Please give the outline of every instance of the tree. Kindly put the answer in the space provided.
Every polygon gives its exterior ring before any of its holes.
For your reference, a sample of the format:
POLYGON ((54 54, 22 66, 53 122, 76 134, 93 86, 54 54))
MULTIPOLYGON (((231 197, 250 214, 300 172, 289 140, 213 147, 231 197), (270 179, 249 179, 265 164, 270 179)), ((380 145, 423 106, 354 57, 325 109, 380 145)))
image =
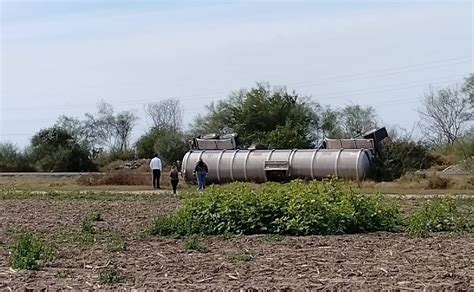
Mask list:
POLYGON ((183 133, 178 131, 168 130, 162 130, 157 133, 155 140, 154 149, 164 161, 166 163, 170 165, 182 160, 185 153, 189 150, 189 146, 183 133))
POLYGON ((61 116, 54 126, 64 129, 73 136, 74 140, 89 150, 94 150, 94 148, 107 147, 113 151, 124 151, 128 149, 130 137, 137 120, 138 119, 135 114, 129 111, 124 111, 114 114, 113 106, 103 101, 98 104, 98 112, 94 114, 90 113, 86 113, 83 120, 73 117, 61 116))
POLYGON ((350 105, 340 109, 331 109, 329 106, 324 108, 319 108, 318 114, 319 118, 317 133, 318 140, 320 141, 325 138, 336 138, 338 139, 343 138, 356 137, 372 129, 377 127, 377 117, 374 108, 370 107, 363 108, 359 105, 350 105))
POLYGON ((73 135, 63 128, 57 127, 52 127, 50 128, 41 130, 31 138, 32 152, 31 154, 32 158, 37 164, 42 171, 95 171, 96 167, 89 157, 89 151, 83 147, 74 139, 73 135))
POLYGON ((452 145, 461 137, 467 125, 473 121, 472 95, 469 96, 469 89, 472 85, 469 80, 461 87, 457 85, 439 89, 435 89, 431 86, 428 92, 424 96, 422 102, 422 107, 419 111, 422 126, 422 130, 425 136, 434 146, 439 147, 444 143, 452 145))
POLYGON ((341 110, 341 122, 343 133, 346 136, 350 137, 359 136, 364 133, 368 131, 377 127, 375 109, 371 107, 364 108, 359 105, 351 105, 347 106, 341 110))
POLYGON ((137 156, 140 158, 152 158, 155 152, 155 142, 158 136, 158 132, 156 131, 153 128, 144 134, 136 141, 135 146, 137 152, 137 156))
POLYGON ((216 132, 223 133, 235 132, 239 134, 239 140, 245 147, 253 143, 264 143, 273 148, 289 148, 297 147, 306 148, 311 147, 314 141, 313 130, 317 123, 317 116, 315 112, 315 105, 300 97, 295 93, 288 93, 285 88, 279 88, 271 89, 269 85, 259 84, 253 89, 239 91, 232 94, 227 99, 219 101, 216 105, 212 104, 207 107, 208 114, 197 118, 192 126, 191 131, 194 135, 216 132))
POLYGON ((88 149, 92 149, 99 144, 100 139, 96 136, 97 134, 97 125, 92 122, 93 118, 90 114, 86 114, 86 120, 80 120, 79 118, 67 116, 63 115, 59 117, 54 126, 64 129, 73 136, 74 140, 76 141, 84 147, 88 149))
POLYGON ((189 149, 186 137, 182 131, 178 131, 167 129, 157 130, 159 129, 152 128, 145 134, 140 137, 136 143, 137 155, 140 157, 151 158, 157 152, 166 163, 171 164, 179 160, 181 161, 184 155, 189 149))
POLYGON ((11 143, 7 142, 0 142, 0 172, 16 172, 33 171, 37 171, 31 164, 29 160, 28 153, 25 151, 20 151, 17 146, 11 143))
POLYGON ((184 111, 181 105, 179 100, 170 98, 154 103, 148 103, 145 107, 145 111, 151 119, 153 123, 153 128, 160 130, 168 129, 173 130, 181 130, 184 111))
POLYGON ((471 109, 474 109, 474 74, 470 74, 470 76, 466 78, 465 77, 465 82, 463 86, 462 91, 468 96, 471 109))
POLYGON ((111 126, 113 130, 115 137, 115 147, 121 151, 128 150, 129 141, 131 134, 137 118, 133 113, 128 111, 125 111, 118 114, 112 121, 111 126))
POLYGON ((319 127, 318 131, 320 132, 319 141, 327 137, 332 138, 343 138, 344 134, 342 129, 340 116, 342 116, 340 112, 336 110, 332 110, 328 105, 327 107, 321 110, 319 114, 320 116, 320 120, 319 127))

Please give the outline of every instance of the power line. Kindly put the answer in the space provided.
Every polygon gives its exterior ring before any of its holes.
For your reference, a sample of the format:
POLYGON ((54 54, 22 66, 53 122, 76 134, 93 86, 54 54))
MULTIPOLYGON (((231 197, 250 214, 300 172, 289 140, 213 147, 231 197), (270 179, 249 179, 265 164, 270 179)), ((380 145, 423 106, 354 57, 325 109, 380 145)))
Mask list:
MULTIPOLYGON (((427 68, 416 69, 414 70, 394 71, 394 69, 382 69, 365 73, 351 74, 335 76, 324 78, 316 82, 312 81, 289 83, 285 86, 296 86, 299 88, 311 87, 316 85, 327 84, 322 80, 342 79, 334 82, 346 82, 348 78, 352 77, 352 79, 365 79, 364 75, 384 72, 388 70, 392 71, 385 74, 377 74, 377 77, 383 77, 386 75, 392 75, 414 71, 429 69, 434 66, 430 66, 427 68)), ((76 108, 85 106, 96 105, 91 103, 83 104, 52 106, 30 107, 19 107, 5 108, 5 110, 14 111, 33 110, 40 110, 47 109, 45 110, 60 109, 68 109, 72 107, 76 108)), ((220 97, 221 94, 229 93, 228 89, 227 91, 221 91, 208 94, 204 94, 181 96, 175 96, 174 98, 181 100, 190 100, 200 98, 207 98, 211 97, 213 98, 220 97)), ((461 57, 442 60, 399 67, 396 69, 411 68, 436 63, 440 63, 448 61, 464 59, 468 58, 472 60, 472 56, 464 56, 466 57, 461 57)), ((114 103, 113 105, 120 105, 155 102, 157 100, 145 99, 139 100, 135 99, 121 102, 114 103)), ((453 65, 467 63, 466 61, 448 64, 436 65, 436 67, 440 66, 453 65)))
MULTIPOLYGON (((413 82, 392 84, 391 84, 378 87, 374 87, 362 89, 354 90, 350 90, 346 92, 338 92, 341 93, 346 93, 342 95, 331 95, 328 93, 321 93, 317 95, 317 99, 327 99, 352 98, 354 97, 354 93, 364 94, 365 96, 370 95, 381 92, 388 93, 401 90, 420 86, 427 83, 424 82, 417 81, 413 82), (404 84, 413 84, 410 86, 400 87, 398 86, 404 84)), ((194 106, 192 107, 185 107, 184 111, 189 114, 195 114, 201 112, 206 106, 194 106)), ((19 120, 5 119, 2 121, 27 122, 49 121, 51 120, 42 118, 40 119, 23 119, 19 120)), ((458 79, 444 79, 436 82, 432 82, 431 85, 436 84, 442 84, 442 83, 458 81, 458 79)), ((465 77, 465 75, 462 75, 461 78, 465 77)))

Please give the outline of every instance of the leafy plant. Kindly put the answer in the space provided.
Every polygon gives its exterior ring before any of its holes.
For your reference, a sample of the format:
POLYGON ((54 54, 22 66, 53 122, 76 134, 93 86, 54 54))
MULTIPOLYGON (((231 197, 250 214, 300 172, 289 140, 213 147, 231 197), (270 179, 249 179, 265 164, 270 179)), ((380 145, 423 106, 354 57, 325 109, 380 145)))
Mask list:
POLYGON ((50 244, 42 240, 34 234, 30 233, 23 233, 18 235, 14 242, 9 260, 11 265, 14 269, 31 270, 38 270, 42 264, 53 259, 54 257, 54 251, 50 244))
POLYGON ((202 243, 199 236, 194 235, 192 235, 188 237, 183 241, 183 246, 185 250, 188 250, 201 252, 203 253, 208 252, 208 250, 202 243))
POLYGON ((107 243, 107 250, 110 252, 119 252, 127 250, 127 242, 123 239, 119 237, 111 237, 107 243))
POLYGON ((107 268, 100 271, 99 275, 99 279, 100 283, 105 284, 115 284, 123 282, 125 278, 120 271, 116 266, 112 266, 114 267, 107 268))
POLYGON ((450 198, 442 198, 440 199, 430 200, 415 211, 413 215, 409 219, 407 230, 409 234, 420 237, 426 237, 432 232, 455 231, 461 231, 466 229, 467 225, 462 215, 458 210, 455 201, 450 198))
POLYGON ((226 234, 289 234, 294 235, 350 233, 394 230, 400 223, 399 207, 379 195, 361 195, 335 181, 305 183, 301 181, 294 181, 287 184, 270 183, 262 185, 257 188, 249 184, 237 183, 224 186, 212 187, 203 195, 184 198, 184 203, 180 209, 171 215, 158 217, 150 229, 152 235, 169 235, 176 234, 180 235, 203 234, 209 235, 226 234))
POLYGON ((104 220, 100 211, 94 211, 92 212, 87 215, 87 219, 91 221, 104 221, 104 220))
POLYGON ((95 234, 96 232, 96 231, 91 219, 87 217, 82 221, 81 226, 81 231, 84 233, 91 234, 95 234))
POLYGON ((251 253, 247 251, 240 251, 242 252, 238 252, 230 256, 230 260, 234 262, 247 262, 252 260, 255 256, 251 253))
POLYGON ((94 243, 95 239, 94 234, 90 233, 82 232, 77 232, 77 231, 72 233, 72 239, 75 244, 82 248, 86 248, 91 246, 94 243))

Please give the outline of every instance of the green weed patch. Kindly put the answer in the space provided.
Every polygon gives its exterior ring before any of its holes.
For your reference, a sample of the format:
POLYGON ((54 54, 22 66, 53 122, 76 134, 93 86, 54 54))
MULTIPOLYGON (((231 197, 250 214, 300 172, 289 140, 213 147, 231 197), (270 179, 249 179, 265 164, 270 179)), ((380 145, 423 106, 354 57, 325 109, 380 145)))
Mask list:
POLYGON ((322 234, 338 234, 383 231, 394 231, 400 223, 400 218, 399 206, 389 201, 380 195, 365 195, 359 194, 340 183, 334 181, 324 182, 312 182, 294 181, 287 184, 269 183, 256 187, 250 184, 236 183, 224 186, 214 186, 201 195, 191 196, 186 197, 181 208, 171 215, 156 218, 150 230, 151 234, 158 235, 183 235, 200 234, 211 235, 234 234, 278 234, 299 235, 322 234))
POLYGON ((454 199, 450 198, 438 198, 440 199, 430 200, 417 209, 409 219, 407 229, 408 233, 415 236, 424 237, 428 236, 431 232, 451 232, 464 231, 469 229, 467 221, 459 210, 454 199))
POLYGON ((9 260, 11 265, 14 269, 29 270, 38 270, 44 263, 49 261, 54 258, 54 250, 52 246, 35 235, 31 233, 20 233, 16 238, 13 245, 10 256, 9 260))

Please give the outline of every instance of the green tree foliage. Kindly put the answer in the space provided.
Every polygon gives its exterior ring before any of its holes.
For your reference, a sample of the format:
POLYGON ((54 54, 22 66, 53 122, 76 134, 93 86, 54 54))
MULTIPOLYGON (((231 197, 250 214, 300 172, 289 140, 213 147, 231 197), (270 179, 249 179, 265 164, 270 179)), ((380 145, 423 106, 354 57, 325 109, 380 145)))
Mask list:
POLYGON ((187 143, 184 135, 182 132, 170 130, 163 130, 158 132, 156 138, 154 148, 155 150, 164 161, 169 164, 172 164, 179 160, 180 162, 184 155, 189 149, 188 143, 187 143))
POLYGON ((377 127, 375 109, 371 107, 364 108, 359 105, 351 105, 347 106, 341 110, 342 121, 342 125, 345 135, 350 136, 355 136, 360 135, 368 131, 377 127))
POLYGON ((262 143, 274 148, 292 148, 296 147, 309 148, 314 140, 313 130, 317 123, 317 118, 314 105, 303 100, 295 93, 288 93, 285 88, 270 89, 269 85, 258 84, 249 90, 242 90, 233 94, 225 100, 219 101, 215 107, 212 103, 208 108, 208 114, 197 118, 191 130, 192 134, 204 134, 214 132, 226 133, 235 132, 239 134, 240 141, 245 147, 255 143, 262 143))
POLYGON ((137 154, 139 157, 148 158, 152 157, 157 152, 162 160, 163 159, 168 164, 172 164, 179 160, 180 162, 184 155, 189 149, 186 137, 182 132, 171 129, 163 129, 161 130, 154 128, 144 135, 140 137, 136 144, 137 154))
POLYGON ((28 153, 25 151, 20 151, 14 144, 7 142, 3 143, 0 143, 0 172, 20 172, 37 171, 31 163, 30 164, 28 153))
POLYGON ((343 138, 356 137, 368 131, 377 127, 377 116, 374 108, 370 107, 363 107, 359 105, 350 105, 340 109, 332 109, 329 107, 323 108, 318 111, 319 119, 318 131, 319 133, 319 139, 328 138, 343 138))
POLYGON ((402 139, 398 139, 385 139, 382 143, 382 156, 377 158, 375 178, 378 180, 390 181, 398 178, 405 173, 409 171, 414 171, 431 167, 434 158, 430 155, 429 148, 419 142, 418 143, 411 141, 402 139))
POLYGON ((89 151, 76 142, 71 134, 64 129, 57 127, 53 127, 41 130, 36 134, 33 137, 31 141, 32 147, 32 151, 31 155, 41 171, 92 171, 96 170, 96 167, 89 157, 89 151))
POLYGON ((148 131, 148 132, 144 134, 136 141, 135 145, 137 153, 137 156, 141 158, 150 158, 154 156, 155 150, 154 148, 156 139, 157 139, 158 135, 157 130, 156 132, 153 128, 148 131))

